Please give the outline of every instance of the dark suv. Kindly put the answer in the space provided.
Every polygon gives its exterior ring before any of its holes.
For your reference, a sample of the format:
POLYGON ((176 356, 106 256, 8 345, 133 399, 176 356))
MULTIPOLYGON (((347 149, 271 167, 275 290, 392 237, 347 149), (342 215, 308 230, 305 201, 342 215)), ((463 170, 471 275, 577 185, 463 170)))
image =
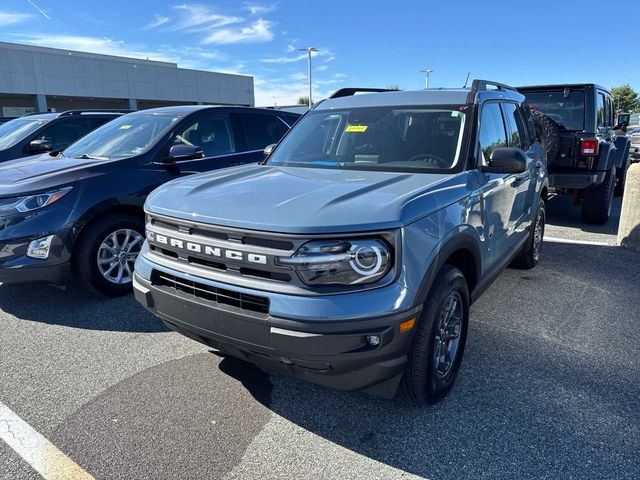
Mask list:
MULTIPOLYGON (((145 110, 122 116, 92 132, 59 154, 46 154, 0 164, 0 283, 11 283, 31 281, 64 282, 73 269, 84 285, 106 294, 122 294, 130 291, 133 265, 143 243, 144 223, 143 204, 148 193, 166 181, 190 174, 261 161, 265 145, 278 141, 299 116, 291 113, 239 107, 184 106, 145 110)), ((210 196, 210 203, 216 204, 215 196, 210 196)))
POLYGON ((60 151, 91 131, 129 111, 81 110, 73 110, 60 113, 46 113, 32 114, 11 120, 0 125, 0 162, 6 161, 50 151, 60 151))
POLYGON ((614 194, 622 195, 629 162, 629 140, 623 135, 616 135, 614 102, 611 93, 603 87, 593 84, 565 84, 519 87, 518 91, 525 95, 536 120, 538 132, 542 136, 547 155, 547 166, 551 187, 557 193, 573 194, 581 205, 583 222, 602 224, 608 221, 614 194))

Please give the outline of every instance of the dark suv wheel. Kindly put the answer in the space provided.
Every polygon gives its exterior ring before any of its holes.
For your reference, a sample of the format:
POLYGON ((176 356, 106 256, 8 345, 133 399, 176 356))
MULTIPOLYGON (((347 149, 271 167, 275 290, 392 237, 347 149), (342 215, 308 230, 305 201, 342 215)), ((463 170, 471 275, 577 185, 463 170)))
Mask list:
POLYGON ((601 184, 589 187, 583 191, 582 200, 582 218, 584 222, 592 224, 604 224, 608 221, 611 211, 615 191, 616 173, 616 169, 614 168, 605 174, 605 178, 601 184))
POLYGON ((99 219, 88 226, 79 239, 74 255, 74 268, 76 273, 83 285, 100 293, 111 296, 118 296, 132 292, 133 266, 144 241, 144 223, 142 219, 132 214, 110 214, 99 219))
POLYGON ((469 315, 469 296, 465 277, 459 269, 446 264, 436 277, 423 308, 417 327, 400 388, 404 395, 413 402, 420 405, 436 403, 445 397, 452 387, 459 369, 465 346, 469 315))

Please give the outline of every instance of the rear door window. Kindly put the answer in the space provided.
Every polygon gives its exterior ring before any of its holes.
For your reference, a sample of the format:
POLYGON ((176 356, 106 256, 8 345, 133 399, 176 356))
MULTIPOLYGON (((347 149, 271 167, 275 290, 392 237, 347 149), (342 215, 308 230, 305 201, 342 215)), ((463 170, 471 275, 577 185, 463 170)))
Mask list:
POLYGON ((241 120, 246 138, 248 150, 260 150, 273 143, 277 143, 288 130, 284 122, 274 115, 262 114, 244 114, 239 115, 241 120))
POLYGON ((597 97, 597 126, 603 126, 605 123, 605 117, 606 113, 605 106, 605 99, 603 94, 598 92, 597 97))
POLYGON ((505 102, 503 107, 508 128, 509 138, 509 146, 520 148, 524 150, 528 148, 527 134, 521 114, 515 103, 505 102))

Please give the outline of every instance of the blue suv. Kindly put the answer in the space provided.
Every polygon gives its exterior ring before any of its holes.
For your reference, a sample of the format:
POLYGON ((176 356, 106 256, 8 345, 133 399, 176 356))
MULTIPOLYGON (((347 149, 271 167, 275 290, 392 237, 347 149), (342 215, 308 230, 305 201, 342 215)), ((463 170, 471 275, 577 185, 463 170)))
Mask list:
POLYGON ((410 399, 419 404, 438 402, 451 388, 460 366, 466 339, 470 305, 509 264, 530 269, 539 262, 545 222, 545 204, 548 188, 543 149, 535 137, 534 126, 523 96, 509 86, 476 79, 470 89, 431 89, 423 91, 394 92, 371 89, 343 89, 312 108, 276 146, 267 147, 263 164, 232 168, 172 181, 155 190, 146 201, 146 240, 135 266, 134 289, 137 300, 161 318, 170 328, 223 352, 313 382, 344 390, 360 390, 386 397, 394 396, 399 386, 410 399))

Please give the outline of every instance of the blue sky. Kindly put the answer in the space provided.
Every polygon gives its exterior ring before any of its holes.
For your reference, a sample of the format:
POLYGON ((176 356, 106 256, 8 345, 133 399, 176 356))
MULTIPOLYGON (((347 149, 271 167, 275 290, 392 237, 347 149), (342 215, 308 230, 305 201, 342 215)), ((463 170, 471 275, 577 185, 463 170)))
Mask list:
POLYGON ((469 70, 472 78, 488 78, 516 85, 561 82, 595 82, 610 87, 627 82, 640 91, 640 61, 631 35, 625 35, 625 23, 620 18, 636 19, 640 15, 640 1, 622 2, 613 15, 603 16, 603 1, 587 0, 577 1, 527 0, 443 1, 417 0, 392 2, 347 0, 206 1, 124 0, 95 1, 83 0, 1 0, 0 5, 0 40, 38 45, 176 62, 183 67, 248 74, 255 76, 256 105, 289 104, 306 93, 306 57, 295 48, 313 46, 321 50, 314 59, 314 98, 319 99, 341 86, 379 86, 398 85, 403 89, 418 89, 424 86, 423 68, 433 69, 431 86, 461 86, 469 70))

